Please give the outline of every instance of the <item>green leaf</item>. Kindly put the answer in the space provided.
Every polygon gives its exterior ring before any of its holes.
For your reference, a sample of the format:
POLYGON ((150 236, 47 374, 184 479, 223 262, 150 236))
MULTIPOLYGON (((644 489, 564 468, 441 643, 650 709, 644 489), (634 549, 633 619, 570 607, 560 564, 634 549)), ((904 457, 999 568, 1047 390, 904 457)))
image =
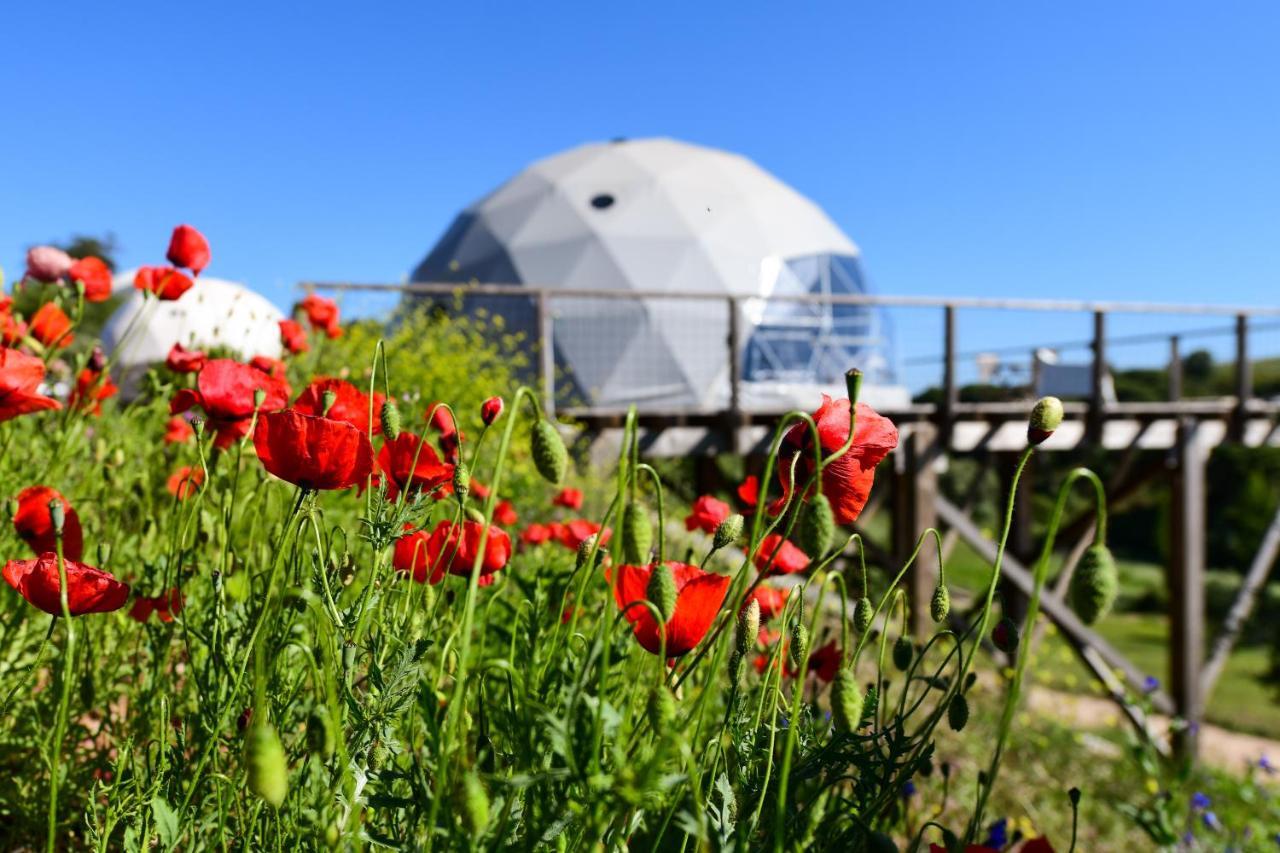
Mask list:
POLYGON ((172 849, 176 844, 180 835, 179 819, 177 814, 158 792, 151 800, 151 805, 157 832, 161 845, 166 849, 172 849))

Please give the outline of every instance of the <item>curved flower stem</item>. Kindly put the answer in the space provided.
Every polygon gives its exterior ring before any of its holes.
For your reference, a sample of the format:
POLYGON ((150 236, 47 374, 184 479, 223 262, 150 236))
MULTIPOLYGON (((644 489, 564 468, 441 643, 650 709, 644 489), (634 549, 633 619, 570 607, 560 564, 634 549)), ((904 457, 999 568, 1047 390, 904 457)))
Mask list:
POLYGON ((47 820, 47 839, 46 850, 51 853, 56 849, 58 790, 58 781, 60 773, 62 739, 65 735, 70 698, 70 686, 75 650, 75 632, 69 607, 69 594, 65 561, 63 553, 62 531, 58 529, 56 543, 61 613, 66 625, 66 643, 62 663, 59 701, 51 747, 49 765, 51 770, 47 820))
MULTIPOLYGON (((657 563, 665 562, 665 523, 664 492, 660 477, 654 468, 647 464, 639 464, 635 467, 637 472, 643 471, 649 475, 652 480, 656 497, 658 522, 657 529, 657 563)), ((632 488, 634 491, 634 482, 636 478, 632 477, 632 488)))

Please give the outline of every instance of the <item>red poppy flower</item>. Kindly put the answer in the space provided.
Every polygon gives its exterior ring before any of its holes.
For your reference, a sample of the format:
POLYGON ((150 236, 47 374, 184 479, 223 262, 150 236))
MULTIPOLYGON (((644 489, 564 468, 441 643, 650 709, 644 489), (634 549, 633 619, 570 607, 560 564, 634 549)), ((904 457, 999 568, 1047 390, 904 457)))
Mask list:
POLYGON ((83 283, 85 300, 91 302, 102 302, 110 298, 112 294, 112 274, 110 269, 102 259, 91 256, 75 261, 67 272, 67 278, 73 282, 79 281, 83 283))
MULTIPOLYGON (((71 615, 113 611, 122 607, 128 598, 129 587, 105 571, 65 558, 64 563, 67 580, 69 611, 71 615)), ((57 556, 52 552, 46 552, 34 560, 11 560, 3 568, 3 579, 30 603, 46 613, 59 616, 62 612, 60 600, 61 587, 57 556)))
POLYGON ((458 431, 453 417, 450 410, 437 402, 428 407, 431 425, 444 437, 456 435, 458 431))
POLYGON ((481 409, 481 414, 482 422, 487 426, 492 425, 500 416, 504 407, 504 400, 499 396, 495 396, 485 400, 482 404, 481 409))
POLYGON ((181 224, 174 229, 167 253, 167 259, 176 266, 191 269, 193 276, 197 276, 208 266, 211 256, 210 246, 204 235, 192 226, 181 224))
MULTIPOLYGON (((847 453, 823 469, 823 491, 831 503, 837 524, 844 525, 856 519, 866 504, 873 483, 876 466, 897 446, 898 433, 892 422, 877 413, 868 405, 860 402, 857 407, 856 435, 853 444, 847 453)), ((823 394, 823 402, 814 415, 824 454, 830 454, 843 446, 849 436, 850 416, 850 403, 848 399, 835 400, 823 394)), ((797 483, 808 479, 813 469, 812 434, 806 425, 798 424, 787 433, 780 456, 779 477, 790 468, 790 457, 797 452, 801 453, 796 473, 797 483)))
POLYGON ((55 489, 40 484, 24 488, 17 497, 17 508, 12 519, 16 532, 33 550, 37 555, 47 552, 56 552, 56 536, 49 508, 51 500, 60 501, 64 511, 63 538, 63 554, 68 559, 79 560, 83 552, 83 541, 82 530, 78 515, 68 500, 55 489))
POLYGON ((38 309, 31 319, 28 330, 30 335, 45 346, 59 348, 67 346, 74 341, 74 335, 71 331, 72 321, 55 302, 47 302, 38 309))
MULTIPOLYGON (((737 496, 744 504, 744 514, 750 515, 755 512, 759 499, 759 481, 755 475, 750 475, 740 484, 736 491, 737 496)), ((781 495, 769 504, 768 511, 770 516, 777 516, 782 510, 786 503, 786 495, 781 495)))
POLYGON ((256 370, 281 381, 285 381, 287 377, 287 366, 282 360, 276 359, 263 355, 256 355, 250 360, 249 365, 256 370))
POLYGON ((518 515, 514 507, 509 500, 503 500, 498 502, 495 508, 493 517, 495 522, 504 526, 513 526, 518 523, 518 515))
POLYGON ((842 662, 843 656, 834 639, 809 653, 808 672, 827 684, 832 681, 838 673, 842 662))
POLYGON ((68 404, 73 410, 86 412, 94 417, 102 414, 102 402, 117 394, 119 389, 111 380, 109 374, 89 368, 84 368, 78 373, 75 385, 69 395, 68 404))
POLYGON ((583 494, 580 490, 566 487, 561 490, 553 499, 552 504, 574 510, 580 509, 583 501, 583 494))
POLYGON ((556 541, 575 552, 590 536, 600 534, 599 542, 601 546, 605 545, 611 537, 611 529, 605 528, 602 532, 599 524, 583 519, 577 519, 556 525, 552 525, 552 531, 556 541))
POLYGON ((800 549, 777 533, 773 533, 765 537, 755 556, 755 564, 762 572, 768 564, 770 574, 790 574, 804 571, 810 563, 810 558, 800 549))
POLYGON ((181 613, 184 606, 184 598, 178 588, 171 588, 168 593, 152 597, 140 596, 136 598, 129 612, 129 616, 139 622, 146 622, 151 614, 155 613, 161 622, 170 623, 177 614, 181 613))
POLYGON ((387 496, 394 500, 401 490, 408 488, 430 491, 452 480, 453 466, 442 462, 432 447, 413 433, 403 432, 393 441, 385 442, 377 457, 378 468, 387 479, 387 496))
POLYGON ((163 441, 167 444, 173 444, 185 442, 194 436, 194 431, 189 422, 182 415, 173 415, 166 423, 166 430, 163 441))
MULTIPOLYGON (((369 420, 371 404, 369 396, 351 383, 341 379, 326 377, 318 377, 307 386, 294 402, 292 409, 305 415, 322 416, 350 424, 362 433, 368 434, 370 426, 369 420), (333 404, 324 415, 324 393, 329 390, 335 395, 333 404)), ((381 409, 382 395, 376 395, 371 405, 375 412, 381 409)), ((373 423, 373 435, 381 434, 380 420, 375 416, 373 423)))
POLYGON ((719 526, 731 513, 731 509, 728 504, 709 495, 703 495, 696 499, 685 521, 686 530, 691 531, 698 529, 713 535, 719 526))
POLYGON ((48 283, 53 283, 66 276, 74 264, 74 259, 63 250, 52 246, 36 246, 28 250, 27 261, 26 277, 48 283))
POLYGON ((38 392, 44 377, 45 368, 41 359, 14 349, 0 349, 0 421, 6 421, 19 416, 43 410, 60 409, 61 403, 38 392))
MULTIPOLYGON (((669 560, 666 564, 671 569, 677 590, 677 602, 672 616, 665 626, 666 641, 665 652, 669 658, 680 657, 693 649, 700 643, 711 626, 727 592, 731 580, 730 576, 704 572, 698 567, 669 560)), ((617 605, 625 610, 625 616, 632 625, 634 634, 642 647, 653 654, 661 654, 659 628, 650 609, 642 605, 627 607, 633 603, 647 600, 647 589, 653 566, 622 565, 618 569, 614 592, 617 605)))
POLYGON ((310 349, 307 333, 299 323, 292 319, 283 319, 279 321, 279 326, 282 345, 292 354, 298 354, 306 352, 310 349))
POLYGON ((553 532, 549 526, 536 522, 528 525, 521 535, 521 542, 530 545, 537 545, 548 541, 552 538, 553 532))
POLYGON ((765 584, 760 584, 751 594, 748 600, 756 600, 760 607, 761 622, 766 622, 781 613, 786 603, 790 590, 782 589, 765 584))
POLYGON ((373 466, 373 453, 367 436, 349 423, 325 417, 317 417, 291 410, 260 415, 254 434, 254 444, 263 467, 273 475, 303 488, 317 490, 341 490, 364 481, 370 476, 373 466))
POLYGON ((168 369, 177 373, 197 373, 207 364, 207 354, 201 351, 185 349, 180 343, 175 343, 171 348, 166 358, 165 364, 168 369))
MULTIPOLYGON (((6 304, 0 316, 0 343, 11 347, 19 345, 28 334, 27 324, 16 319, 10 312, 10 305, 6 304)), ((5 301, 11 303, 11 300, 6 297, 5 301)))
POLYGON ((178 414, 198 405, 206 413, 209 425, 216 433, 215 446, 222 449, 229 447, 234 441, 247 435, 253 415, 255 391, 260 388, 266 393, 261 409, 262 413, 276 411, 286 406, 290 390, 285 382, 246 365, 227 359, 215 359, 207 362, 198 375, 196 389, 180 389, 170 403, 170 414, 178 414))
POLYGON ((168 492, 179 500, 183 500, 195 494, 204 481, 204 472, 202 468, 197 466, 182 466, 175 470, 168 479, 166 485, 168 492))
POLYGON ((297 306, 305 313, 312 328, 324 331, 329 338, 334 339, 340 337, 341 331, 339 320, 340 314, 338 306, 334 301, 313 293, 307 295, 297 306))
MULTIPOLYGON (((393 555, 393 567, 402 572, 411 572, 417 582, 439 583, 446 572, 456 575, 469 576, 478 553, 484 525, 468 520, 461 524, 461 541, 459 541, 459 526, 442 519, 429 536, 423 530, 398 538, 393 555)), ((480 570, 483 578, 505 567, 511 556, 511 542, 507 532, 490 526, 480 570)))
POLYGON ((178 270, 170 267, 141 267, 135 275, 134 282, 135 289, 151 292, 161 300, 170 301, 177 300, 194 285, 193 280, 178 270))

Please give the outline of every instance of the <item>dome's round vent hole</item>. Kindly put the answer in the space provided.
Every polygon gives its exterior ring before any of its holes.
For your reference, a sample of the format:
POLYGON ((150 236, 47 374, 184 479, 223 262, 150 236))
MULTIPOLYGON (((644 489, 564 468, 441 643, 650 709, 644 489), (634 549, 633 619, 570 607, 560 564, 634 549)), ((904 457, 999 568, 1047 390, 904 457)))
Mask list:
POLYGON ((604 210, 614 205, 615 199, 613 195, 607 193, 603 193, 595 196, 590 200, 590 204, 595 208, 599 210, 604 210))

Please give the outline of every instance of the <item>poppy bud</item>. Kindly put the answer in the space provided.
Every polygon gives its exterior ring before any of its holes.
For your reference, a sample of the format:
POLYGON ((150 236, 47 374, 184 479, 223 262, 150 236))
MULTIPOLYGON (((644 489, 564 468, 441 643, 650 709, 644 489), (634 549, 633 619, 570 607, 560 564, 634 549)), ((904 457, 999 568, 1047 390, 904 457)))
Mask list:
POLYGON ((1087 549, 1082 558, 1071 584, 1071 597, 1073 607, 1084 623, 1093 624, 1108 612, 1116 599, 1118 588, 1118 571, 1110 550, 1104 544, 1096 544, 1087 549))
POLYGON ((867 836, 867 841, 866 850, 870 853, 899 853, 899 848, 892 838, 888 835, 882 832, 874 831, 867 836))
POLYGON ((623 546, 625 563, 634 565, 642 565, 648 562, 652 543, 652 529, 649 517, 642 505, 637 501, 628 504, 624 509, 623 522, 623 546))
POLYGON ((94 346, 87 364, 88 368, 96 373, 101 373, 107 367, 107 358, 104 351, 101 346, 94 346))
POLYGON ((204 418, 197 416, 190 419, 190 425, 198 438, 203 435, 205 423, 204 418))
POLYGON ((249 789, 275 808, 281 807, 288 790, 288 774, 286 758, 283 747, 273 726, 265 722, 251 724, 247 734, 245 758, 249 789))
POLYGON ((807 658, 809 646, 809 632, 803 621, 803 616, 801 612, 792 626, 788 648, 789 660, 793 668, 798 670, 803 664, 807 658))
POLYGON ((995 628, 992 633, 992 640, 997 649, 1008 654, 1015 651, 1019 643, 1019 633, 1016 624, 1007 616, 1002 618, 995 628))
POLYGON ((534 425, 531 436, 531 451, 537 471, 545 480, 554 485, 558 485, 563 481, 567 471, 567 451, 560 435, 552 423, 545 419, 541 419, 534 425))
POLYGON ((736 638, 736 650, 744 656, 751 650, 758 637, 761 623, 761 608, 758 600, 753 597, 739 613, 736 638))
POLYGON ((670 690, 663 686, 657 686, 650 695, 648 710, 651 720, 651 726, 655 732, 664 733, 670 730, 675 723, 677 714, 676 702, 670 690))
POLYGON ((930 610, 933 621, 940 624, 947 618, 950 608, 950 602, 949 591, 945 584, 939 583, 934 592, 931 601, 930 610))
POLYGON ((253 398, 255 410, 260 409, 264 403, 266 398, 266 391, 261 387, 255 388, 253 398))
POLYGON ((575 568, 579 570, 585 566, 590 558, 593 551, 597 550, 598 534, 591 534, 582 540, 579 544, 577 551, 575 568))
POLYGON ((854 616, 854 627, 861 633, 866 633, 871 626, 874 616, 874 607, 868 597, 862 597, 856 602, 854 616))
POLYGON ((826 553, 834 536, 835 526, 834 514, 830 502, 824 494, 818 493, 801 512, 797 534, 797 540, 803 552, 816 558, 826 553))
POLYGON ((1081 797, 1081 790, 1077 787, 1073 787, 1068 790, 1068 796, 1072 806, 1074 808, 1078 807, 1081 797))
POLYGON ((653 566, 646 590, 647 599, 654 604, 661 616, 663 623, 669 622, 674 614, 678 595, 673 575, 670 566, 663 562, 658 562, 653 566))
POLYGON ((112 457, 112 462, 116 467, 120 467, 124 465, 126 461, 126 457, 122 448, 116 448, 112 457))
MULTIPOLYGON (((969 714, 969 707, 964 694, 956 693, 948 704, 947 713, 948 723, 951 729, 957 732, 962 731, 968 722, 969 714)), ((944 775, 949 772, 949 765, 943 765, 944 775)))
POLYGON ((387 440, 395 441, 401 433, 401 416, 398 407, 393 399, 387 398, 382 404, 380 412, 380 423, 382 431, 387 440))
POLYGON ((842 668, 834 680, 831 695, 831 707, 833 720, 838 731, 849 733, 855 731, 861 723, 863 704, 863 695, 852 672, 842 668))
POLYGON ((1028 426, 1028 442, 1033 445, 1039 445, 1049 438, 1052 434, 1061 424, 1064 418, 1064 412, 1061 400, 1053 396, 1046 396, 1037 401, 1032 410, 1028 426))
POLYGON ((735 513, 728 516, 717 526, 713 538, 713 550, 719 550, 736 542, 742 535, 744 524, 743 516, 735 513))
POLYGON ((323 706, 317 706, 309 716, 306 730, 308 746, 312 753, 327 760, 333 753, 336 746, 336 738, 333 724, 327 709, 323 706))
POLYGON ((455 495, 459 503, 464 502, 470 491, 470 476, 468 467, 463 463, 459 462, 454 466, 453 479, 452 483, 455 495))
POLYGON ((851 402, 856 403, 860 395, 860 389, 862 382, 862 371, 857 368, 853 368, 846 372, 845 376, 848 398, 851 402))
POLYGON ((492 425, 502 414, 504 407, 504 400, 499 396, 495 396, 483 401, 481 408, 481 414, 482 422, 487 426, 492 425))
POLYGON ((338 395, 331 389, 327 389, 323 391, 321 398, 322 406, 321 415, 326 416, 336 401, 338 395))
POLYGON ((468 771, 463 777, 459 793, 460 802, 459 806, 469 831, 473 837, 481 835, 489 824, 489 813, 490 805, 489 798, 482 782, 474 771, 468 771))
POLYGON ((910 668, 914 655, 914 648, 910 639, 905 636, 899 636, 895 642, 892 652, 892 659, 896 667, 900 670, 905 672, 910 668))
POLYGON ((56 498, 49 502, 49 509, 51 525, 55 534, 60 537, 63 533, 65 522, 65 510, 62 501, 56 498))

